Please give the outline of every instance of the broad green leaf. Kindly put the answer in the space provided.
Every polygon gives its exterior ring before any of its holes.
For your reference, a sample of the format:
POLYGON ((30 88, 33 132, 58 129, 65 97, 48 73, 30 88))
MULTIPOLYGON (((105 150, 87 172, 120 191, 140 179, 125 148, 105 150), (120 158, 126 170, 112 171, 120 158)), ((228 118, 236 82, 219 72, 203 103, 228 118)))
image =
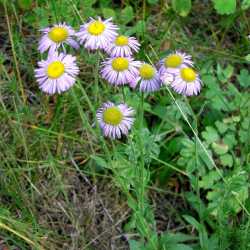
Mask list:
POLYGON ((221 156, 220 155, 220 160, 222 165, 225 166, 232 167, 233 165, 233 158, 230 154, 226 154, 221 156))
POLYGON ((226 68, 222 68, 218 63, 217 68, 217 76, 219 80, 223 83, 225 83, 230 79, 233 74, 234 69, 233 66, 229 65, 228 64, 226 68))
POLYGON ((223 141, 227 146, 228 144, 228 148, 231 149, 235 146, 237 145, 237 141, 235 137, 235 134, 233 133, 228 133, 224 136, 223 141))
POLYGON ((85 0, 81 3, 83 3, 83 6, 88 7, 90 7, 95 4, 96 0, 85 0))
POLYGON ((214 216, 229 216, 228 212, 238 213, 242 208, 241 204, 243 204, 248 197, 248 187, 249 189, 248 177, 244 171, 240 170, 232 176, 228 176, 225 178, 226 184, 220 182, 215 185, 212 190, 207 193, 207 199, 210 201, 208 207, 211 212, 214 216))
POLYGON ((250 0, 243 0, 241 4, 241 8, 244 10, 248 9, 250 6, 250 0))
POLYGON ((145 34, 146 25, 144 21, 143 20, 139 20, 141 21, 138 21, 135 27, 136 31, 137 34, 142 35, 144 32, 145 34))
POLYGON ((218 14, 231 14, 235 12, 236 8, 236 0, 212 0, 214 4, 214 7, 218 14))
POLYGON ((249 54, 245 57, 246 61, 250 62, 250 54, 249 54))
POLYGON ((217 141, 218 139, 219 141, 219 136, 217 130, 212 127, 209 126, 205 128, 207 129, 203 132, 202 133, 203 138, 206 140, 207 144, 210 144, 217 141))
POLYGON ((113 9, 109 8, 103 8, 102 10, 104 18, 108 18, 113 17, 114 20, 116 16, 116 15, 115 11, 113 9))
POLYGON ((215 124, 220 134, 224 134, 228 129, 228 128, 227 124, 224 123, 220 121, 216 121, 215 124))
POLYGON ((176 13, 177 12, 180 16, 184 17, 188 15, 191 9, 192 5, 191 0, 172 0, 172 6, 176 13))
POLYGON ((250 85, 250 75, 248 71, 249 70, 243 69, 241 69, 240 73, 237 77, 237 78, 239 82, 242 87, 249 87, 250 85))
POLYGON ((216 171, 211 171, 207 174, 209 175, 204 176, 199 182, 199 187, 201 188, 208 189, 212 187, 216 181, 217 181, 221 178, 219 173, 216 171))
POLYGON ((129 5, 127 6, 121 11, 121 15, 120 17, 123 24, 126 24, 133 20, 134 16, 133 8, 129 5))

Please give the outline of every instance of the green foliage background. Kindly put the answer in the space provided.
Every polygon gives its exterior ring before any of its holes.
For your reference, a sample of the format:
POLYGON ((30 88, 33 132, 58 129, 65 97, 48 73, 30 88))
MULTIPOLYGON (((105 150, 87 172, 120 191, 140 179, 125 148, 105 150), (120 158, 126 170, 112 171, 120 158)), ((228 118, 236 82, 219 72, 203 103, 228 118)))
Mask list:
MULTIPOLYGON (((120 243, 124 249, 139 250, 181 250, 250 249, 249 230, 250 205, 249 192, 250 148, 250 78, 249 65, 250 43, 247 37, 250 33, 249 10, 250 0, 214 0, 210 1, 172 0, 115 1, 107 0, 72 0, 34 1, 28 0, 8 1, 0 0, 1 17, 0 92, 0 228, 2 243, 8 249, 65 249, 112 249, 119 249, 120 243), (136 36, 143 45, 137 59, 155 62, 173 50, 180 49, 192 55, 203 82, 203 88, 200 96, 187 98, 172 93, 170 89, 164 88, 155 94, 143 95, 124 87, 123 91, 111 87, 99 77, 99 66, 102 59, 98 53, 90 54, 83 49, 76 53, 81 73, 75 86, 68 92, 55 98, 46 96, 39 90, 34 78, 34 70, 37 61, 44 57, 37 52, 37 43, 40 36, 39 29, 60 21, 65 21, 76 29, 91 16, 112 17, 124 34, 136 36), (94 125, 95 113, 103 101, 121 102, 125 98, 126 102, 137 110, 136 123, 127 139, 115 141, 105 140, 94 125), (87 198, 81 199, 81 193, 91 194, 85 186, 97 188, 106 204, 116 203, 121 214, 112 227, 119 225, 119 234, 126 238, 116 243, 102 241, 101 236, 112 229, 101 229, 101 220, 93 222, 94 215, 79 216, 89 204, 87 198), (90 234, 92 224, 98 232, 95 236, 90 234), (107 192, 105 187, 111 185, 107 192), (125 213, 125 218, 119 221, 125 213)), ((110 208, 111 218, 116 213, 110 208)), ((106 211, 103 204, 102 211, 106 211)))

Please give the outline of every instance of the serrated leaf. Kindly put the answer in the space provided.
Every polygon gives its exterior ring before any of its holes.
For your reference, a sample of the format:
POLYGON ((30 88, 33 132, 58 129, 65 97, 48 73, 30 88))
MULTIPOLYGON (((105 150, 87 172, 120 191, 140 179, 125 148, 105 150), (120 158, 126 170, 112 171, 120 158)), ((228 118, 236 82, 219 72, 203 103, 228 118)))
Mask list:
POLYGON ((211 171, 207 174, 209 175, 204 176, 199 182, 199 187, 201 188, 208 189, 212 187, 216 181, 217 181, 221 178, 219 173, 216 171, 211 171))
POLYGON ((172 6, 175 12, 179 14, 180 16, 184 17, 188 15, 191 9, 192 5, 191 0, 172 0, 172 6))
POLYGON ((214 7, 218 14, 222 14, 220 15, 227 14, 231 14, 235 12, 236 8, 236 0, 212 0, 214 4, 214 7))
POLYGON ((243 0, 241 4, 241 8, 244 10, 248 9, 250 6, 250 0, 243 0))
POLYGON ((210 144, 218 140, 219 140, 219 136, 217 130, 212 127, 209 126, 205 128, 207 129, 203 132, 202 133, 203 138, 205 139, 208 144, 210 144))
POLYGON ((228 125, 227 125, 224 123, 220 121, 216 121, 215 124, 220 134, 224 134, 227 130, 228 129, 228 125))
POLYGON ((233 165, 233 158, 230 154, 226 154, 221 156, 220 155, 220 160, 222 165, 225 166, 232 167, 233 165))
POLYGON ((239 82, 242 87, 249 87, 250 85, 250 75, 248 71, 249 70, 243 69, 239 72, 241 73, 237 76, 237 78, 239 82))
POLYGON ((222 68, 218 63, 217 68, 217 75, 219 80, 224 83, 228 81, 231 77, 233 74, 234 69, 233 66, 229 65, 228 64, 226 68, 222 68))
POLYGON ((223 141, 226 145, 227 144, 229 149, 231 149, 235 146, 237 145, 237 141, 235 137, 235 134, 233 133, 228 133, 224 136, 223 141))

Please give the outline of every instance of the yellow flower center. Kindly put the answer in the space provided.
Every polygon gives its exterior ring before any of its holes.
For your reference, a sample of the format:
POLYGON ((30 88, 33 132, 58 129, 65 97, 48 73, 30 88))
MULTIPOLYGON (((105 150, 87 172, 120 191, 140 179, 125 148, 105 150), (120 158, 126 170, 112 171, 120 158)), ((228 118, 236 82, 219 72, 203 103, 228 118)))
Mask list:
POLYGON ((126 36, 120 35, 122 36, 118 36, 115 40, 115 44, 118 46, 123 46, 128 45, 128 38, 126 36))
POLYGON ((47 68, 47 73, 48 77, 54 79, 58 78, 64 73, 65 69, 64 64, 62 62, 58 61, 53 61, 55 62, 50 63, 47 68))
POLYGON ((123 114, 122 113, 118 107, 112 107, 108 108, 104 111, 103 115, 103 119, 105 123, 115 126, 115 125, 119 125, 121 122, 123 118, 123 114))
POLYGON ((53 41, 57 43, 64 41, 68 38, 68 32, 66 28, 62 27, 56 27, 52 28, 50 32, 48 34, 49 38, 53 41))
POLYGON ((143 64, 140 68, 139 73, 140 71, 140 76, 144 79, 152 79, 155 74, 155 69, 149 64, 143 64))
POLYGON ((92 35, 98 36, 98 35, 102 34, 105 29, 105 24, 100 21, 95 21, 91 23, 88 27, 88 32, 92 35))
POLYGON ((181 78, 187 82, 193 82, 196 78, 196 72, 191 68, 183 68, 183 70, 182 68, 180 72, 181 74, 181 78))
POLYGON ((117 71, 123 71, 127 69, 128 69, 129 65, 129 63, 128 59, 122 57, 118 57, 118 58, 113 59, 112 64, 112 68, 117 71))
POLYGON ((181 65, 182 61, 182 57, 181 56, 176 54, 173 54, 169 56, 165 59, 165 66, 168 67, 172 68, 176 68, 181 65))

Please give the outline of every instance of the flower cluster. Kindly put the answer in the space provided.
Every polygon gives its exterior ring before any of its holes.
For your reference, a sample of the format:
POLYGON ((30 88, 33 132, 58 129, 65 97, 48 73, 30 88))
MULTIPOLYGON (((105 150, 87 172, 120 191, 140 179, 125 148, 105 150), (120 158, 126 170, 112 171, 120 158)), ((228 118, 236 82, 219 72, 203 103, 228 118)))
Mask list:
MULTIPOLYGON (((142 92, 148 93, 157 91, 164 85, 168 85, 175 91, 180 94, 188 96, 196 95, 200 92, 201 86, 201 81, 198 74, 193 68, 194 64, 190 55, 177 51, 167 56, 163 59, 155 66, 150 63, 136 60, 133 56, 140 50, 140 44, 136 38, 124 35, 118 33, 119 27, 113 23, 111 18, 103 21, 100 17, 97 19, 90 18, 89 21, 80 26, 80 30, 77 32, 70 26, 64 23, 60 23, 53 26, 40 30, 43 34, 40 40, 38 50, 42 53, 47 52, 47 59, 38 62, 39 68, 35 69, 35 76, 41 90, 50 95, 64 92, 74 85, 79 69, 76 63, 76 57, 66 53, 66 47, 69 46, 75 49, 79 49, 79 44, 84 46, 87 50, 92 51, 100 50, 108 55, 101 64, 100 75, 104 79, 113 86, 128 85, 133 89, 138 88, 142 92)), ((103 132, 104 136, 115 139, 127 135, 133 124, 135 111, 130 107, 123 103, 117 105, 111 102, 106 102, 97 111, 97 120, 103 132)))

